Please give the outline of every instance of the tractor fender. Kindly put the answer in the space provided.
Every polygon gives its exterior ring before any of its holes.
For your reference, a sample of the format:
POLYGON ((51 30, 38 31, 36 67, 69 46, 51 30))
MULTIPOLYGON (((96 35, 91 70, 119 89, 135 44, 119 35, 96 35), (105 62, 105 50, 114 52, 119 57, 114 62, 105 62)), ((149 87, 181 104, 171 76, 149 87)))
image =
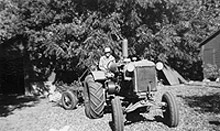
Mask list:
POLYGON ((95 81, 98 80, 106 80, 107 79, 105 73, 106 72, 100 71, 92 71, 91 73, 95 81))

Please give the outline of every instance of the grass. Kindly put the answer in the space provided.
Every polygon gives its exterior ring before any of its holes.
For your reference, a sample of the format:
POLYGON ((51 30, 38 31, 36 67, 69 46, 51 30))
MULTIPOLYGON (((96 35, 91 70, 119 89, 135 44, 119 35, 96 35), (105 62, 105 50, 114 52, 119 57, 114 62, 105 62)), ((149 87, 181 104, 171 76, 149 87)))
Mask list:
MULTIPOLYGON (((157 96, 158 100, 165 91, 169 91, 176 95, 176 99, 178 103, 179 110, 180 116, 180 122, 177 128, 170 128, 163 124, 161 115, 161 111, 157 110, 151 112, 147 114, 143 114, 136 116, 131 117, 131 122, 125 123, 125 131, 189 131, 220 131, 220 88, 207 87, 201 86, 174 86, 170 87, 166 86, 164 87, 160 87, 157 96)), ((103 118, 99 119, 91 120, 86 117, 84 113, 84 108, 85 107, 81 106, 74 110, 65 110, 53 103, 49 103, 47 99, 31 99, 19 98, 22 100, 14 103, 7 103, 1 102, 0 107, 4 107, 10 109, 7 107, 15 107, 5 115, 1 112, 0 119, 0 131, 7 131, 47 131, 52 128, 56 129, 60 129, 67 125, 71 126, 70 127, 70 131, 111 131, 111 114, 107 113, 103 118)), ((11 100, 16 102, 16 98, 11 100)))

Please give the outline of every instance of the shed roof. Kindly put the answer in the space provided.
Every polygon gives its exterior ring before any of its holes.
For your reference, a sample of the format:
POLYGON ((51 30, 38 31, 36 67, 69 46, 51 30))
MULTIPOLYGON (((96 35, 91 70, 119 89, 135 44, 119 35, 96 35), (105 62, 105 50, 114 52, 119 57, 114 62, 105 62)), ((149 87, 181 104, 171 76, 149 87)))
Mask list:
POLYGON ((200 43, 199 46, 200 47, 204 45, 214 38, 220 34, 220 29, 217 30, 217 31, 213 33, 207 38, 200 43))

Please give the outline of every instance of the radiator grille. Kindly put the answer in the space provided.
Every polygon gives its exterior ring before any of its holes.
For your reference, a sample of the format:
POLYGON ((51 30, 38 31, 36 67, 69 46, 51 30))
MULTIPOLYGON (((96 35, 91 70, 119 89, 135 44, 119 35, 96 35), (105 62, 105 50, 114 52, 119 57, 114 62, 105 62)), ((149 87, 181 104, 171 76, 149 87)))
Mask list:
POLYGON ((145 92, 149 90, 149 84, 151 87, 151 91, 155 91, 156 89, 156 71, 154 66, 146 66, 142 67, 136 67, 135 72, 135 91, 138 92, 145 92))

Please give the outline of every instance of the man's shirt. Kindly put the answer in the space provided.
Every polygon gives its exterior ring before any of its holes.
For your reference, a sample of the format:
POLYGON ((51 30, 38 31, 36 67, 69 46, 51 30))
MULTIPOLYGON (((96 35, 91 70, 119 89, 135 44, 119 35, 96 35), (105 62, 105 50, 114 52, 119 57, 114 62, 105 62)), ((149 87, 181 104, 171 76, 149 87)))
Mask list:
POLYGON ((99 67, 100 69, 105 71, 107 68, 107 64, 112 61, 113 62, 115 62, 115 58, 111 55, 108 57, 106 57, 105 55, 101 57, 99 63, 99 67))

